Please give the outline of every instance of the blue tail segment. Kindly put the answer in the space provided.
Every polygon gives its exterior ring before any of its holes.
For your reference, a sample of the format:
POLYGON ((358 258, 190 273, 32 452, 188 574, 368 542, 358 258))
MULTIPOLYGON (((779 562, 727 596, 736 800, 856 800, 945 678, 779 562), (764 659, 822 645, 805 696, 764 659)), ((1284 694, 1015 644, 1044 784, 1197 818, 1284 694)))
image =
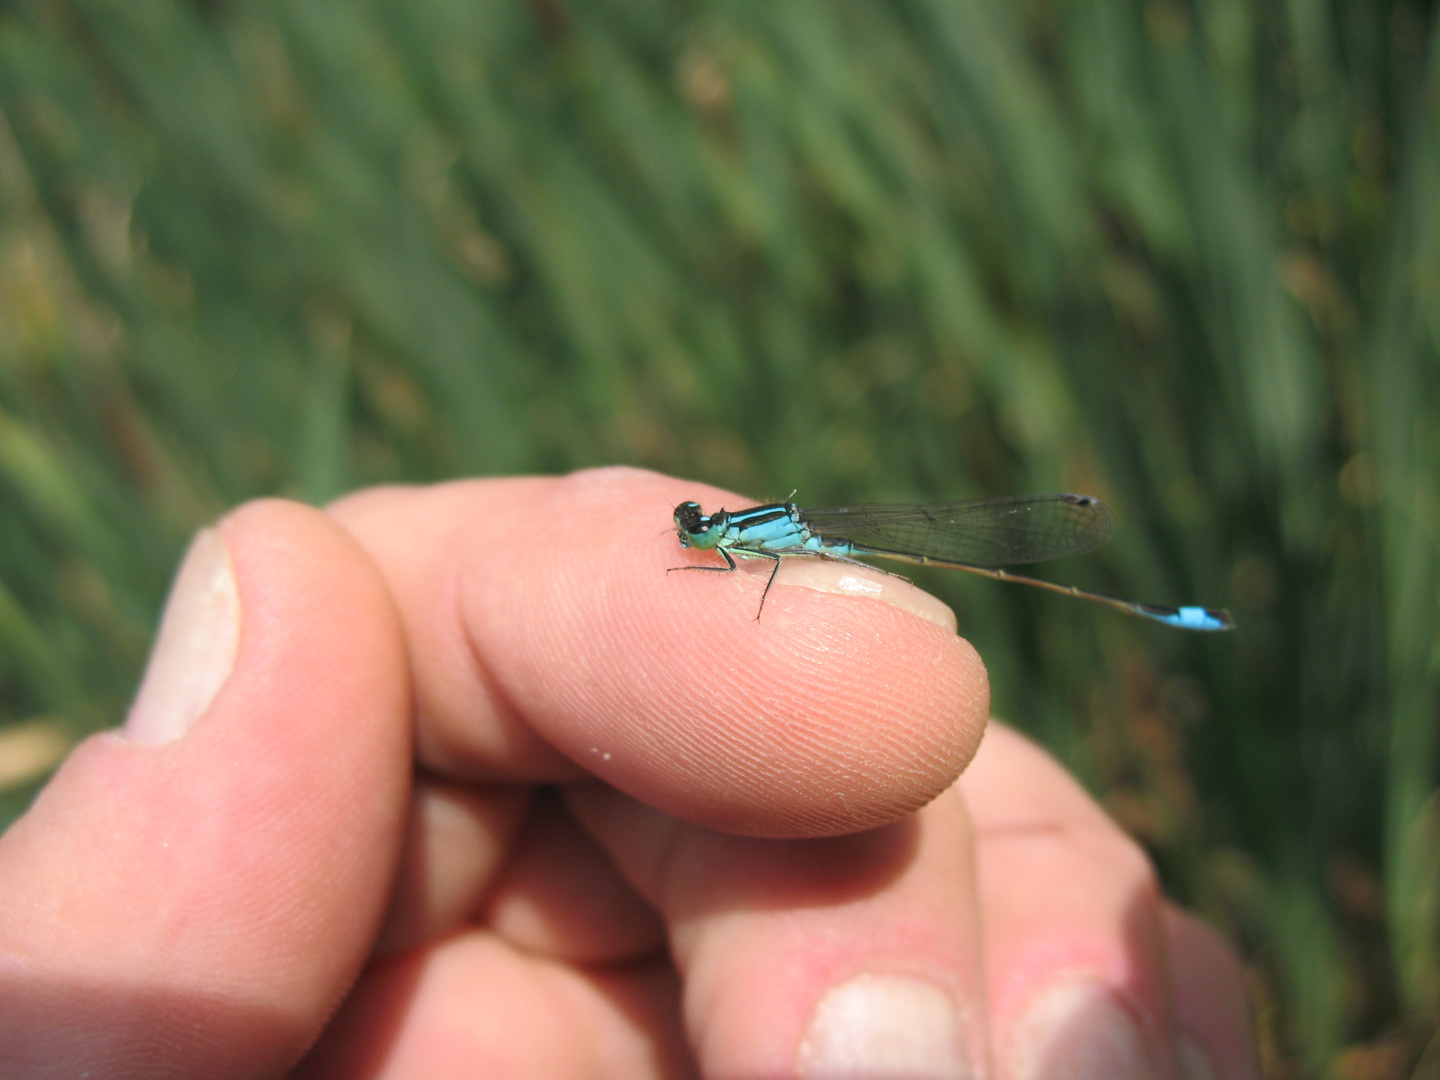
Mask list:
POLYGON ((1176 609, 1148 610, 1142 605, 1142 612, 1152 618, 1169 625, 1185 629, 1203 631, 1225 631, 1234 629, 1233 621, 1227 612, 1222 610, 1214 611, 1198 606, 1183 606, 1176 609))

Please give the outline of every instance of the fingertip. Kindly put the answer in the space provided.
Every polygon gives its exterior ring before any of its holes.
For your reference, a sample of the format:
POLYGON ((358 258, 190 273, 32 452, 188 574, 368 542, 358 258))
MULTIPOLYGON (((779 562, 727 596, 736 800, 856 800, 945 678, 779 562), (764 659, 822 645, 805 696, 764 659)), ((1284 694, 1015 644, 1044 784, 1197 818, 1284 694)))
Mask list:
POLYGON ((1186 1080, 1254 1080, 1259 1074, 1249 993, 1242 964, 1231 945, 1218 931, 1197 917, 1167 902, 1163 905, 1161 924, 1168 952, 1171 987, 1181 1039, 1181 1054, 1186 1080))
POLYGON ((603 786, 568 789, 567 801, 584 827, 601 842, 629 881, 659 908, 671 930, 671 953, 685 983, 688 1022, 702 1072, 719 1076, 988 1076, 983 957, 976 904, 972 838, 963 802, 953 789, 916 814, 883 828, 841 837, 775 841, 733 836, 688 826, 603 786))
MULTIPOLYGON (((507 695, 549 743, 608 783, 670 814, 705 827, 756 836, 789 837, 834 835, 880 826, 915 811, 950 786, 976 751, 988 715, 989 693, 984 667, 970 643, 889 604, 832 596, 804 587, 772 592, 761 621, 749 614, 757 595, 725 584, 717 597, 705 595, 708 578, 647 599, 660 566, 634 567, 597 587, 595 594, 571 599, 562 619, 534 629, 503 676, 507 695), (620 577, 648 579, 624 586, 620 577)), ((485 654, 495 655, 527 630, 482 601, 472 606, 470 622, 485 654)))
POLYGON ((992 724, 983 749, 959 785, 975 822, 991 1014, 997 1054, 1016 1076, 1043 1078, 1065 1076, 1127 1080, 1169 1072, 1177 1050, 1159 916, 1160 894, 1155 872, 1140 846, 1124 835, 1050 755, 1004 725, 992 724))
MULTIPOLYGON (((552 622, 536 628, 525 654, 562 661, 583 683, 582 693, 550 673, 518 666, 508 689, 548 741, 611 785, 686 821, 729 832, 772 837, 830 836, 880 826, 915 811, 949 787, 973 756, 988 717, 989 689, 983 662, 970 644, 952 633, 937 610, 918 617, 904 606, 859 595, 838 596, 810 587, 775 587, 757 620, 763 574, 668 574, 681 555, 668 514, 637 515, 632 508, 697 499, 709 507, 746 505, 744 499, 652 474, 626 469, 563 477, 549 493, 551 510, 530 513, 528 519, 587 524, 561 536, 572 543, 549 576, 552 622)), ((779 580, 868 575, 891 590, 922 595, 898 578, 854 566, 800 560, 781 566, 779 580)), ((496 620, 490 594, 472 609, 479 639, 498 643, 520 617, 516 607, 503 625, 496 620)))
MULTIPOLYGON (((0 986, 6 1019, 0 1041, 21 1061, 43 1034, 73 1064, 146 1060, 224 1075, 236 1062, 279 1068, 297 1056, 364 957, 383 905, 401 827, 409 775, 408 692, 402 641, 383 582, 359 547, 319 511, 271 499, 239 508, 197 542, 211 568, 191 577, 240 627, 229 667, 200 681, 202 693, 140 695, 138 731, 101 733, 80 746, 0 843, 0 951, 8 971, 0 986), (196 714, 174 724, 176 701, 196 714), (234 592, 214 586, 229 575, 234 592)), ((206 618, 183 627, 181 656, 203 646, 206 618)), ((163 675, 184 682, 183 665, 163 675)))

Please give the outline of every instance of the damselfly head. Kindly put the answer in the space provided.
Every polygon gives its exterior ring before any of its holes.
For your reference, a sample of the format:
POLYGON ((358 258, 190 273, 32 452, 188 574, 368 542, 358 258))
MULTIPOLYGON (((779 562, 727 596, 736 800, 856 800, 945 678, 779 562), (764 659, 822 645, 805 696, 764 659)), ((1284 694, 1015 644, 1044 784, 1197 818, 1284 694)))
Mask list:
POLYGON ((674 519, 681 546, 687 548, 693 547, 700 550, 712 550, 722 541, 729 518, 723 508, 710 515, 704 515, 699 504, 691 501, 677 505, 674 512, 674 519))
POLYGON ((698 503, 689 500, 676 506, 674 510, 674 520, 680 542, 683 547, 689 547, 691 536, 709 530, 710 522, 702 513, 698 503))

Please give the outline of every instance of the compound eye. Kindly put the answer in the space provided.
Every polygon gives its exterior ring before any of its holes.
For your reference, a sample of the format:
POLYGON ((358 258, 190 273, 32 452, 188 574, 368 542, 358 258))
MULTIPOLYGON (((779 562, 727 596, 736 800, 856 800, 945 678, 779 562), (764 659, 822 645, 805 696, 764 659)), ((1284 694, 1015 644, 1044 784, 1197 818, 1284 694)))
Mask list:
POLYGON ((703 532, 708 528, 708 524, 703 523, 703 517, 699 503, 691 501, 679 504, 674 510, 674 518, 678 528, 687 533, 703 532))

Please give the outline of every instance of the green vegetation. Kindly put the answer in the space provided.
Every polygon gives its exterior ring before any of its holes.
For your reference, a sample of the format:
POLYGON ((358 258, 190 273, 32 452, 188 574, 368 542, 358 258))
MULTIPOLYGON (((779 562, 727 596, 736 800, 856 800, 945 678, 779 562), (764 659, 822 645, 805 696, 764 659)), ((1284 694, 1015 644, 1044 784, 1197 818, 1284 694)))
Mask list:
MULTIPOLYGON (((1239 941, 1253 968, 1267 1077, 1406 1077, 1440 1065, 1440 1043, 1419 1061, 1440 1014, 1440 800, 1435 799, 1440 623, 1440 26, 1420 0, 1112 0, 714 1, 566 0, 297 0, 14 0, 0 8, 0 732, 31 758, 122 716, 172 569, 191 531, 233 503, 268 492, 319 501, 361 484, 633 462, 775 498, 797 488, 808 503, 1076 490, 1102 495, 1123 520, 1118 541, 1054 575, 1136 598, 1230 606, 1241 626, 1234 636, 1203 639, 995 583, 927 575, 991 665, 998 709, 1051 744, 1153 851, 1171 890, 1239 941)), ((5 820, 24 807, 39 779, 0 791, 5 820)))

